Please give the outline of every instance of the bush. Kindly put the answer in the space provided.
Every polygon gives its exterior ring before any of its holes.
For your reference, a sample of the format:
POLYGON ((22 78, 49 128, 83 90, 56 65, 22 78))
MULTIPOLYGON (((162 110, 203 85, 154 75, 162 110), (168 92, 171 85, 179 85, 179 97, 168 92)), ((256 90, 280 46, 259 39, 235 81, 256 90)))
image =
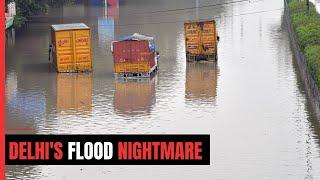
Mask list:
POLYGON ((23 24, 28 20, 24 17, 20 16, 16 16, 14 20, 14 27, 17 28, 21 28, 19 27, 23 26, 23 24))
POLYGON ((320 45, 313 45, 315 46, 310 46, 306 47, 305 51, 305 55, 307 63, 307 66, 311 74, 311 75, 316 82, 319 87, 320 83, 320 45))
POLYGON ((317 12, 314 5, 310 2, 310 7, 309 12, 307 8, 306 2, 305 0, 301 1, 297 0, 292 0, 289 4, 289 11, 292 22, 293 27, 297 35, 299 45, 303 51, 305 47, 313 45, 320 44, 320 16, 317 12))
POLYGON ((291 0, 289 3, 289 14, 291 18, 292 25, 296 34, 299 46, 304 53, 306 59, 307 67, 311 75, 316 82, 318 87, 320 87, 320 16, 316 10, 314 5, 310 1, 310 7, 308 12, 306 2, 305 0, 299 1, 301 0, 291 0))
POLYGON ((320 18, 318 14, 311 15, 308 13, 294 13, 296 14, 292 14, 291 17, 292 24, 295 30, 300 26, 305 26, 312 23, 313 24, 320 24, 319 18, 320 18))
MULTIPOLYGON (((18 28, 25 24, 25 23, 30 17, 44 13, 48 12, 49 7, 59 7, 65 4, 72 4, 76 1, 74 0, 14 0, 16 2, 16 11, 17 13, 15 17, 14 24, 15 27, 18 28)), ((6 4, 7 4, 13 0, 5 0, 6 4)))
MULTIPOLYGON (((289 6, 290 14, 301 13, 307 12, 308 8, 307 10, 307 5, 306 0, 301 0, 303 1, 297 0, 292 0, 289 2, 289 6)), ((309 11, 308 13, 312 14, 310 15, 317 14, 316 8, 315 8, 314 4, 310 2, 309 5, 309 11)))
POLYGON ((305 1, 303 1, 293 0, 289 2, 289 6, 290 14, 300 13, 301 12, 305 12, 307 10, 306 3, 305 1))
POLYGON ((299 45, 303 51, 307 46, 308 46, 320 44, 320 23, 309 23, 309 24, 302 26, 298 26, 296 30, 297 37, 299 45))

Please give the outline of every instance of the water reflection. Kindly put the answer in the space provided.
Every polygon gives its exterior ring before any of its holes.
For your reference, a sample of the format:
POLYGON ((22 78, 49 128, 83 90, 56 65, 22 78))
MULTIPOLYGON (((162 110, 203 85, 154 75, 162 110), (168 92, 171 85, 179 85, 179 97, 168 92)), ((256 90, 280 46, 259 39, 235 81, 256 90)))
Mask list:
POLYGON ((46 100, 43 92, 39 91, 40 92, 34 91, 29 91, 21 92, 17 91, 17 92, 10 95, 8 101, 7 106, 11 109, 12 113, 18 114, 22 116, 27 119, 40 119, 45 116, 46 110, 46 100))
POLYGON ((217 95, 217 85, 218 71, 217 63, 205 62, 204 63, 198 62, 200 63, 187 63, 186 68, 186 75, 185 92, 185 96, 186 100, 193 101, 201 100, 202 101, 207 101, 211 102, 215 100, 215 98, 217 95))
POLYGON ((75 112, 84 114, 85 113, 90 113, 92 110, 92 94, 93 82, 91 74, 73 74, 61 73, 57 75, 56 97, 57 99, 57 112, 71 113, 75 112))
POLYGON ((104 0, 104 5, 103 3, 104 9, 104 11, 102 16, 98 18, 98 28, 99 46, 101 47, 105 46, 108 43, 114 40, 115 30, 115 21, 118 20, 119 15, 118 13, 119 9, 119 5, 118 0, 104 0))
POLYGON ((18 78, 15 72, 11 72, 7 74, 6 81, 6 109, 7 119, 10 119, 10 121, 7 121, 6 125, 10 133, 20 133, 18 129, 28 129, 33 131, 38 124, 46 115, 46 109, 47 103, 46 99, 45 94, 42 90, 30 90, 32 89, 22 91, 18 89, 18 78))
POLYGON ((39 177, 39 173, 41 172, 38 166, 19 166, 9 165, 11 166, 6 166, 6 179, 9 180, 25 180, 30 179, 28 180, 34 179, 38 179, 39 177))
POLYGON ((114 19, 112 18, 106 17, 102 17, 98 19, 98 30, 99 42, 99 46, 102 47, 106 45, 106 44, 114 39, 114 19))
POLYGON ((118 80, 115 82, 115 86, 114 103, 115 112, 120 115, 124 115, 133 116, 138 115, 149 114, 152 108, 156 101, 155 96, 155 85, 156 77, 149 79, 138 79, 118 80))
POLYGON ((64 4, 63 9, 63 17, 83 17, 85 14, 85 8, 84 4, 74 4, 76 5, 68 6, 69 5, 65 6, 64 4))
POLYGON ((15 29, 13 28, 6 30, 6 45, 9 46, 14 46, 15 44, 15 29))
POLYGON ((105 4, 104 4, 106 8, 105 7, 105 11, 106 15, 114 17, 118 17, 119 15, 119 0, 104 0, 105 2, 105 4))
POLYGON ((13 97, 14 97, 16 93, 17 94, 18 87, 16 86, 18 86, 17 82, 17 77, 15 73, 13 72, 11 72, 6 75, 6 88, 5 86, 6 92, 6 96, 7 100, 12 101, 13 97))
POLYGON ((46 112, 46 99, 44 94, 45 93, 40 90, 36 91, 37 90, 31 90, 19 91, 18 88, 17 78, 16 73, 12 72, 7 75, 6 80, 6 88, 7 108, 9 108, 12 112, 10 113, 18 114, 27 119, 31 119, 32 120, 36 119, 40 119, 45 116, 46 112))

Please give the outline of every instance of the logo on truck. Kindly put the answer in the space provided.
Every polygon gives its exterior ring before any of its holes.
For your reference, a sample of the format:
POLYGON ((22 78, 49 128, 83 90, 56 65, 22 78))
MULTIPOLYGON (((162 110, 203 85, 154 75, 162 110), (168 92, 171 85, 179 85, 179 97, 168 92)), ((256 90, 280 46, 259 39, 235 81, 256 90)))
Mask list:
POLYGON ((79 43, 83 44, 88 45, 89 40, 88 37, 81 37, 76 39, 76 43, 79 43))
POLYGON ((58 41, 58 46, 63 46, 64 44, 68 44, 69 42, 69 40, 67 39, 61 39, 59 40, 58 41))

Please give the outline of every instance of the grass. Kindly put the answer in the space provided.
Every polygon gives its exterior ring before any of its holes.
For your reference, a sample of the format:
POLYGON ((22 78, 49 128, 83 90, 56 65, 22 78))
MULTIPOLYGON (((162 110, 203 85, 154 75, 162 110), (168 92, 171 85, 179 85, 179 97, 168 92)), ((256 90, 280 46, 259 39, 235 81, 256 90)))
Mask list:
POLYGON ((311 76, 313 77, 316 82, 318 87, 320 87, 320 16, 316 9, 314 5, 310 2, 309 10, 308 11, 306 0, 291 0, 289 3, 289 13, 293 27, 297 37, 298 43, 306 58, 307 67, 310 72, 311 76))

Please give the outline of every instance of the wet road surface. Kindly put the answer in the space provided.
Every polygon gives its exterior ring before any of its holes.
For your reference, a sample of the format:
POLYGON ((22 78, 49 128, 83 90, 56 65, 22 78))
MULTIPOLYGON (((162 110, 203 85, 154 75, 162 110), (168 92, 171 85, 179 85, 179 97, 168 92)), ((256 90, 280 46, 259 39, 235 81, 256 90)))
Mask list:
POLYGON ((211 134, 211 166, 206 166, 7 166, 7 179, 152 179, 316 179, 320 179, 320 126, 309 107, 304 90, 294 63, 288 35, 283 17, 283 1, 273 0, 242 2, 199 0, 194 1, 174 0, 138 0, 134 1, 122 0, 117 7, 106 8, 96 3, 81 3, 50 10, 48 15, 35 18, 24 31, 8 34, 6 53, 6 121, 7 133, 66 134, 87 134, 100 133, 104 134, 183 133, 198 133, 211 134), (57 74, 48 62, 49 27, 52 23, 84 22, 92 28, 94 67, 93 74, 57 74), (113 65, 110 47, 111 41, 134 32, 154 36, 157 47, 161 55, 159 72, 154 78, 142 81, 115 81, 113 74, 113 65), (186 64, 183 22, 190 20, 216 18, 220 41, 218 49, 218 64, 186 64), (184 8, 188 9, 176 11, 164 11, 184 8), (217 6, 207 6, 213 4, 224 4, 217 6), (26 129, 21 131, 13 128, 26 129))

